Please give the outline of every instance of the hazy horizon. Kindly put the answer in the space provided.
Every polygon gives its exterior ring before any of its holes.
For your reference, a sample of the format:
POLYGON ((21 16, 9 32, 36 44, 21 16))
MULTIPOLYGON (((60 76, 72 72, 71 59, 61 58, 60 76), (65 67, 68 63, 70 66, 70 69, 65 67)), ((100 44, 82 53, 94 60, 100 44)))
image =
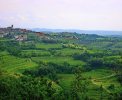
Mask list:
POLYGON ((122 6, 122 0, 8 0, 0 0, 0 22, 0 27, 4 27, 9 26, 12 24, 16 27, 25 28, 37 28, 56 29, 69 29, 88 30, 97 30, 116 31, 122 31, 122 10, 121 12, 122 6))

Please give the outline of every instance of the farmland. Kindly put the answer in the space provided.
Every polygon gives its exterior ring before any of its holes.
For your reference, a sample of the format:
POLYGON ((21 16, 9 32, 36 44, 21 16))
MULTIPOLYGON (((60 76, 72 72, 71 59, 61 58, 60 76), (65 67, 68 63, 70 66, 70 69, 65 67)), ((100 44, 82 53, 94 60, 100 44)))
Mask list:
POLYGON ((31 33, 31 42, 27 40, 19 42, 8 38, 0 38, 0 78, 1 76, 0 83, 0 89, 6 88, 3 94, 2 92, 0 99, 8 99, 12 98, 17 95, 16 99, 25 99, 25 95, 29 98, 32 93, 33 95, 32 99, 37 100, 34 98, 40 98, 48 100, 53 99, 58 100, 56 99, 63 100, 117 100, 121 100, 122 86, 121 88, 122 82, 121 78, 122 62, 122 53, 121 49, 122 41, 120 38, 106 37, 95 35, 90 35, 71 33, 51 33, 47 35, 49 39, 40 38, 35 36, 34 32, 33 35, 31 33), (23 87, 27 88, 24 95, 18 93, 23 91, 23 87), (14 83, 15 88, 12 87, 14 83), (16 86, 19 87, 18 91, 16 86), (6 91, 10 91, 8 96, 8 92, 6 91), (10 84, 9 86, 6 84, 10 84))

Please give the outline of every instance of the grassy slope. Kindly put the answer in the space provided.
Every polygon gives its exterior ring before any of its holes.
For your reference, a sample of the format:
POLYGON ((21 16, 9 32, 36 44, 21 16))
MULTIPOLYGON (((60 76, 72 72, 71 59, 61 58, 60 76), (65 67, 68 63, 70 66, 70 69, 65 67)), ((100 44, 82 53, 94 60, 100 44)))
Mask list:
POLYGON ((24 50, 20 53, 23 55, 30 55, 30 57, 33 53, 40 56, 45 56, 50 55, 50 52, 49 51, 41 50, 24 50))
MULTIPOLYGON (((55 56, 48 56, 46 55, 51 53, 48 51, 46 51, 42 50, 37 52, 42 54, 42 56, 38 57, 34 57, 31 59, 38 61, 53 62, 54 63, 61 64, 65 62, 67 62, 72 65, 76 65, 83 66, 81 65, 85 64, 85 62, 78 60, 74 60, 72 57, 72 55, 76 53, 80 53, 84 51, 77 49, 63 48, 65 49, 58 50, 57 49, 55 54, 60 53, 59 55, 55 56)), ((36 44, 36 47, 39 48, 49 49, 50 48, 60 48, 63 46, 60 44, 49 44, 40 43, 36 44)))
MULTIPOLYGON (((105 97, 110 92, 114 92, 121 91, 120 86, 121 85, 117 82, 115 77, 110 75, 114 74, 113 73, 113 72, 106 70, 96 70, 88 72, 87 72, 83 74, 85 77, 91 77, 91 82, 89 88, 88 95, 92 96, 90 97, 95 97, 99 100, 99 95, 100 97, 99 91, 98 89, 102 84, 104 88, 104 93, 105 97), (115 90, 109 90, 108 87, 110 84, 114 84, 115 86, 115 90), (112 77, 107 77, 110 76, 112 77)), ((23 50, 22 54, 32 54, 30 53, 34 52, 41 55, 40 57, 32 57, 32 60, 38 61, 53 62, 58 64, 62 64, 63 62, 67 62, 72 65, 81 65, 81 66, 86 63, 83 62, 78 60, 74 60, 71 56, 72 54, 77 53, 81 53, 82 51, 83 50, 74 49, 64 48, 66 49, 58 50, 56 51, 58 52, 62 52, 60 53, 64 55, 62 56, 46 56, 46 54, 50 54, 50 52, 42 50, 23 50)), ((21 72, 26 69, 31 69, 36 67, 37 65, 37 64, 33 62, 29 59, 18 58, 10 55, 6 52, 1 52, 2 57, 0 61, 0 66, 2 69, 12 73, 17 72, 21 72)), ((61 77, 60 83, 61 87, 65 89, 69 89, 70 87, 70 85, 74 79, 74 75, 72 74, 59 74, 60 79, 61 77)), ((43 48, 47 49, 52 48, 61 48, 61 44, 36 44, 36 47, 39 48, 43 48)))
POLYGON ((65 62, 67 62, 72 65, 77 65, 81 66, 85 64, 83 61, 77 60, 72 59, 74 58, 69 57, 65 57, 51 56, 47 57, 49 56, 45 57, 32 57, 32 60, 37 61, 50 62, 56 63, 57 64, 61 64, 65 62))
POLYGON ((0 61, 0 66, 2 69, 3 70, 10 72, 21 72, 25 70, 26 69, 34 68, 38 65, 37 64, 33 62, 29 59, 25 59, 12 56, 8 54, 6 53, 8 52, 4 52, 0 53, 3 55, 0 57, 1 60, 0 61))
MULTIPOLYGON (((99 89, 102 84, 104 90, 103 91, 103 96, 104 100, 106 100, 108 96, 110 93, 119 92, 122 90, 122 88, 119 87, 121 87, 120 84, 119 84, 114 76, 114 75, 111 71, 107 70, 99 69, 100 70, 96 70, 88 72, 83 73, 83 76, 87 77, 91 77, 90 79, 90 83, 88 87, 89 91, 86 93, 92 98, 94 98, 95 96, 96 100, 99 100, 100 98, 100 91, 99 89), (107 88, 112 84, 114 84, 115 88, 116 89, 111 89, 107 88)), ((74 79, 74 75, 72 74, 59 74, 60 79, 61 77, 60 84, 62 87, 63 88, 66 90, 70 89, 70 86, 72 82, 74 79)))
POLYGON ((36 46, 38 48, 48 49, 51 48, 60 48, 61 46, 61 44, 49 44, 41 43, 37 43, 36 46))

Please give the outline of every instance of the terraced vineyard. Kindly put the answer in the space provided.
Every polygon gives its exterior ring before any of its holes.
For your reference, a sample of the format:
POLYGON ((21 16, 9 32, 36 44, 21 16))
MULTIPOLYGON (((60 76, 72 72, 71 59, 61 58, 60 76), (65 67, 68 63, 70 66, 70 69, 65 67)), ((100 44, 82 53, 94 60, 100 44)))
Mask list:
POLYGON ((122 91, 122 79, 121 81, 122 75, 122 53, 121 49, 122 41, 120 38, 106 37, 94 35, 88 35, 82 34, 84 35, 73 33, 68 33, 65 34, 63 33, 48 34, 48 38, 52 37, 50 40, 37 37, 36 38, 37 41, 35 41, 35 35, 33 32, 34 39, 31 38, 31 42, 28 40, 20 42, 6 38, 1 38, 0 41, 0 88, 3 92, 0 95, 0 100, 7 100, 11 99, 22 100, 26 99, 30 100, 30 98, 34 100, 53 100, 51 99, 60 100, 121 100, 122 96, 121 97, 122 91), (70 37, 77 35, 78 39, 68 39, 66 34, 70 37))

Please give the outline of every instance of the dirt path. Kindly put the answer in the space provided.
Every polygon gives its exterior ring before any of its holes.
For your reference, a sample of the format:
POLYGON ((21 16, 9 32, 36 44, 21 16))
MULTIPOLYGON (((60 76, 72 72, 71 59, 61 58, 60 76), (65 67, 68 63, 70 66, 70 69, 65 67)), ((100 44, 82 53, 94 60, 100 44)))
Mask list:
MULTIPOLYGON (((91 80, 92 83, 98 86, 102 85, 101 79, 102 80, 103 79, 110 78, 116 75, 114 74, 104 77, 100 78, 92 79, 91 80), (99 83, 97 82, 101 82, 101 84, 99 83)), ((111 93, 104 85, 103 88, 106 92, 111 93)))

